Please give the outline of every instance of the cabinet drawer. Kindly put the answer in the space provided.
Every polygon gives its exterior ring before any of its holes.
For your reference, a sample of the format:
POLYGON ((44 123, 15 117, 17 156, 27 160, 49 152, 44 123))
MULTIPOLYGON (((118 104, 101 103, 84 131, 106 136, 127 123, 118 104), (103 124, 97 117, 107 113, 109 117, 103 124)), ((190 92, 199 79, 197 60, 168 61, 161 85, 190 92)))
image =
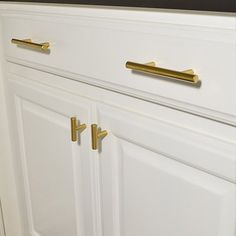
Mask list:
MULTIPOLYGON (((170 104, 193 111, 200 109, 201 114, 206 113, 214 117, 223 117, 235 123, 236 107, 234 69, 236 65, 236 32, 234 27, 219 28, 181 24, 165 23, 157 21, 149 22, 113 19, 109 18, 77 16, 73 17, 65 16, 40 16, 36 15, 5 15, 4 20, 4 36, 7 59, 11 61, 47 70, 93 84, 149 99, 170 104), (192 86, 156 76, 151 76, 147 74, 133 72, 125 67, 127 61, 132 61, 144 64, 154 60, 158 66, 181 72, 192 68, 202 82, 200 87, 192 86), (25 39, 30 38, 36 42, 50 42, 50 53, 43 53, 11 44, 11 38, 25 39)), ((196 15, 196 21, 201 20, 201 15, 196 15)))

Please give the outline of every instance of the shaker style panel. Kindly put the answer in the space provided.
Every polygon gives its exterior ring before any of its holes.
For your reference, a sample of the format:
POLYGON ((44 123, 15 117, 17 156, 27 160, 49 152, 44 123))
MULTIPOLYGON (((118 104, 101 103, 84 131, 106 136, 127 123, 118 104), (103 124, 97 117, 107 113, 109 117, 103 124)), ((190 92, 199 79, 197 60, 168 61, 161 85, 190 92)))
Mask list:
POLYGON ((22 78, 11 75, 9 85, 11 93, 11 114, 13 126, 14 148, 14 158, 18 179, 19 195, 21 200, 20 204, 23 224, 24 228, 24 235, 53 236, 61 236, 68 235, 72 236, 85 235, 93 235, 93 206, 91 189, 89 143, 89 130, 86 129, 79 133, 79 140, 75 142, 71 142, 71 130, 70 117, 77 117, 78 121, 88 124, 90 119, 90 108, 91 104, 85 99, 76 99, 71 96, 64 93, 56 93, 56 91, 45 87, 28 85, 22 78))
MULTIPOLYGON (((4 42, 7 60, 49 71, 96 85, 109 88, 133 95, 139 95, 147 99, 151 99, 155 101, 163 101, 167 104, 177 103, 178 108, 187 108, 191 111, 203 108, 200 113, 217 113, 211 117, 229 116, 231 121, 235 122, 236 109, 234 69, 236 65, 236 30, 231 28, 219 28, 200 26, 195 26, 155 22, 129 21, 114 20, 107 17, 103 19, 94 17, 74 16, 56 17, 42 16, 33 16, 8 15, 4 17, 4 42), (140 68, 134 70, 129 66, 128 61, 145 67, 146 63, 155 62, 155 64, 148 64, 148 70, 154 71, 157 75, 140 72, 140 68), (31 39, 33 43, 18 41, 31 39)), ((196 22, 200 16, 196 15, 196 22)))
POLYGON ((163 120, 161 116, 157 118, 153 118, 148 116, 143 116, 140 113, 130 112, 110 106, 100 105, 98 107, 98 124, 104 129, 108 131, 108 136, 102 141, 102 154, 106 147, 109 149, 113 141, 120 138, 149 150, 160 154, 169 159, 170 158, 185 164, 207 172, 230 181, 236 183, 236 147, 234 143, 220 138, 216 138, 203 132, 198 132, 187 128, 182 124, 174 125, 176 124, 169 123, 168 119, 163 120))
POLYGON ((236 103, 234 71, 236 66, 236 29, 234 16, 194 14, 178 12, 174 13, 164 11, 124 10, 62 6, 15 4, 3 4, 1 10, 1 26, 3 46, 3 63, 7 94, 8 115, 16 183, 24 236, 211 236, 236 236, 236 148, 235 143, 236 103))
POLYGON ((106 106, 98 106, 99 124, 108 131, 108 137, 102 141, 102 150, 99 154, 101 177, 102 207, 104 231, 104 236, 113 236, 117 235, 128 236, 159 235, 174 236, 231 236, 235 236, 236 204, 236 185, 204 172, 202 166, 198 169, 185 164, 195 158, 195 167, 200 163, 215 162, 221 156, 221 165, 227 162, 224 158, 224 154, 220 152, 220 145, 218 150, 212 150, 212 143, 203 136, 197 139, 185 130, 180 136, 181 131, 167 124, 114 108, 106 106))

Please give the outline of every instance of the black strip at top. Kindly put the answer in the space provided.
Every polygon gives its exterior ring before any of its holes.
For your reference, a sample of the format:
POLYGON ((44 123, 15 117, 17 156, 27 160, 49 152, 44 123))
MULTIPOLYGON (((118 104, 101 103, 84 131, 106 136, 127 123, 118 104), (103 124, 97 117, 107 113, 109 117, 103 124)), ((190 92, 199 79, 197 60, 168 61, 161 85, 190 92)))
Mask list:
MULTIPOLYGON (((236 0, 19 0, 15 2, 30 2, 53 3, 76 4, 96 5, 115 6, 137 7, 158 8, 170 9, 193 10, 206 11, 229 12, 236 12, 236 0)), ((9 0, 3 0, 6 1, 11 1, 9 0)))

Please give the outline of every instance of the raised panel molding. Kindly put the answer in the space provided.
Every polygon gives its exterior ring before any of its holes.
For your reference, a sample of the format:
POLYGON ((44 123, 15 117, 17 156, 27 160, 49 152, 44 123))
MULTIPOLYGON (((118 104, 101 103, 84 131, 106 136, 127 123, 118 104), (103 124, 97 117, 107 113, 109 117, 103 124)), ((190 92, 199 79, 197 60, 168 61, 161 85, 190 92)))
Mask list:
POLYGON ((94 235, 96 226, 93 221, 94 209, 93 195, 91 173, 91 159, 89 153, 89 132, 87 129, 80 135, 81 141, 72 144, 70 134, 70 117, 75 116, 82 122, 88 123, 90 118, 90 112, 91 110, 89 101, 82 98, 75 101, 69 99, 70 96, 66 97, 55 93, 48 93, 47 89, 41 90, 37 87, 29 89, 26 85, 11 83, 10 88, 14 98, 13 102, 12 113, 16 119, 11 122, 16 122, 18 144, 15 148, 15 159, 17 167, 18 176, 20 177, 19 184, 19 191, 21 198, 22 217, 24 224, 24 235, 43 236, 60 235, 83 236, 86 232, 90 235, 94 235))
MULTIPOLYGON (((23 22, 22 25, 26 25, 27 22, 33 22, 44 28, 42 25, 47 23, 49 25, 59 24, 66 29, 72 39, 77 36, 72 35, 76 30, 80 30, 83 35, 88 31, 97 38, 97 43, 102 47, 106 47, 102 44, 109 36, 114 42, 109 46, 107 42, 107 50, 103 50, 104 55, 104 60, 111 55, 109 54, 114 44, 119 44, 116 40, 118 36, 122 34, 127 37, 121 37, 120 44, 121 49, 127 50, 126 44, 135 45, 132 36, 141 42, 137 46, 143 43, 142 39, 150 42, 150 47, 153 48, 151 38, 161 39, 158 45, 164 44, 168 50, 162 52, 162 47, 155 46, 156 53, 152 54, 146 43, 147 51, 137 50, 135 54, 130 53, 130 59, 124 55, 124 61, 122 66, 118 55, 112 60, 114 61, 109 68, 115 76, 118 70, 122 71, 125 70, 125 60, 139 59, 141 63, 147 60, 155 60, 160 66, 177 67, 182 68, 192 66, 203 78, 203 85, 200 92, 195 89, 187 91, 176 86, 176 90, 168 90, 169 94, 157 89, 161 87, 165 90, 172 85, 167 82, 167 87, 160 82, 155 83, 147 78, 138 78, 134 76, 134 86, 130 85, 133 81, 123 79, 119 82, 117 77, 113 82, 111 76, 107 77, 99 75, 101 70, 93 73, 85 68, 92 66, 95 68, 99 63, 97 59, 86 62, 86 58, 79 63, 84 70, 80 71, 70 63, 64 68, 64 63, 57 66, 52 62, 45 65, 43 61, 36 63, 24 56, 19 58, 13 55, 6 50, 6 59, 11 62, 35 68, 40 70, 112 90, 184 111, 236 126, 234 106, 234 100, 230 96, 221 94, 220 89, 223 87, 229 91, 231 90, 230 82, 232 73, 231 68, 235 68, 234 55, 236 34, 235 19, 233 16, 205 16, 177 14, 180 20, 175 22, 167 13, 162 12, 158 12, 147 21, 142 20, 143 18, 136 19, 129 18, 123 11, 124 17, 118 17, 118 11, 113 11, 114 15, 110 15, 108 10, 106 17, 101 17, 102 11, 98 10, 97 14, 92 10, 75 8, 71 10, 76 12, 72 15, 63 13, 63 17, 58 15, 50 15, 48 11, 39 13, 34 12, 26 7, 28 11, 23 13, 19 10, 7 11, 3 13, 3 19, 8 21, 6 29, 10 28, 10 21, 23 22), (190 50, 190 55, 186 55, 186 60, 178 64, 184 57, 180 57, 181 50, 175 52, 179 57, 178 61, 171 60, 173 50, 179 48, 183 48, 186 54, 190 50), (220 102, 210 101, 207 97, 207 91, 211 91, 214 97, 220 96, 225 101, 220 102), (140 88, 138 82, 145 85, 144 79, 153 85, 148 89, 140 88), (223 71, 214 69, 221 66, 221 61, 228 59, 228 62, 223 71), (190 99, 182 99, 181 94, 186 93, 190 99), (222 59, 214 61, 216 52, 222 59), (199 62, 201 59, 206 66, 200 66, 199 62), (209 24, 202 22, 204 16, 209 24), (222 82, 222 78, 227 78, 228 82, 222 82), (213 24, 214 20, 218 22, 218 26, 213 24), (171 96, 172 92, 175 91, 175 97, 171 96), (151 37, 143 38, 150 33, 151 37), (105 39, 100 35, 106 35, 105 39), (188 45, 188 49, 182 45, 188 45), (127 40, 132 38, 131 43, 127 40), (171 44, 173 49, 169 50, 171 44), (205 51, 206 57, 203 56, 205 51), (221 20, 224 24, 220 24, 221 20), (129 36, 125 35, 129 32, 129 36), (124 38, 128 38, 123 42, 124 38), (116 63, 116 67, 112 66, 116 63)), ((59 48, 59 55, 53 59, 54 63, 60 55, 66 55, 67 50, 61 54, 60 50, 66 42, 57 41, 56 37, 62 37, 55 32, 54 36, 50 36, 55 51, 59 48)), ((90 44, 92 52, 98 50, 97 47, 90 44)), ((8 49, 10 39, 8 37, 5 44, 8 49)), ((121 73, 121 78, 129 77, 129 72, 125 75, 121 73)), ((85 45, 86 40, 79 42, 85 45)), ((31 24, 28 28, 34 28, 31 24)), ((71 45, 76 44, 72 40, 71 45)), ((38 35, 39 41, 42 36, 38 35)), ((54 9, 49 8, 54 13, 54 9)), ((48 30, 44 30, 46 35, 48 30)), ((27 26, 24 30, 27 32, 27 26)), ((55 56, 51 53, 51 57, 55 56)))
POLYGON ((68 128, 66 125, 66 117, 62 117, 58 114, 55 114, 43 108, 23 100, 20 101, 21 106, 17 108, 21 114, 18 118, 18 125, 20 132, 20 138, 22 145, 22 159, 24 178, 24 182, 27 199, 28 217, 29 222, 31 222, 31 231, 33 235, 47 235, 50 231, 52 235, 56 234, 58 235, 68 233, 71 235, 75 236, 77 231, 76 227, 73 228, 76 224, 75 220, 76 216, 75 212, 76 206, 74 199, 69 197, 67 193, 71 192, 72 188, 71 184, 74 182, 71 173, 65 173, 62 168, 63 166, 69 170, 73 169, 71 160, 66 158, 72 155, 74 160, 75 158, 72 153, 63 147, 63 141, 65 144, 70 137, 69 135, 68 128), (40 225, 47 227, 47 220, 50 228, 50 220, 53 220, 54 230, 40 227, 40 225), (52 140, 56 140, 59 145, 56 147, 51 146, 52 140), (70 227, 63 227, 63 219, 64 217, 64 223, 68 224, 70 221, 70 227), (51 157, 55 159, 50 160, 44 159, 51 157), (63 160, 64 157, 64 165, 59 163, 63 160), (62 186, 65 191, 59 192, 63 189, 59 190, 62 186), (56 124, 56 128, 49 127, 56 124), (67 209, 70 212, 67 217, 67 209), (48 132, 46 137, 44 132, 48 132), (60 150, 55 150, 55 148, 60 148, 60 150), (59 177, 65 177, 64 180, 59 177), (61 130, 63 133, 57 132, 61 130), (61 137, 65 137, 64 141, 61 137), (41 154, 46 155, 40 157, 41 154), (67 229, 67 231, 63 231, 63 229, 67 229), (43 132, 40 135, 40 130, 43 132), (56 169, 53 169, 55 165, 56 169), (56 177, 59 179, 54 179, 56 177))
MULTIPOLYGON (((168 143, 163 134, 161 141, 161 136, 157 135, 162 129, 161 124, 154 126, 151 120, 139 117, 139 119, 133 114, 105 106, 99 106, 98 111, 98 120, 100 125, 108 130, 110 137, 103 140, 100 158, 101 179, 103 206, 102 211, 104 231, 104 236, 127 236, 134 235, 139 236, 156 234, 161 235, 170 236, 174 235, 179 236, 198 235, 207 236, 234 236, 235 230, 236 210, 236 188, 235 184, 229 182, 208 174, 175 160, 175 157, 168 154, 175 145, 175 141, 168 138, 168 143), (156 132, 154 137, 151 132, 156 132), (161 150, 165 148, 165 153, 161 150)), ((183 150, 182 155, 189 154, 187 150, 191 139, 190 135, 182 144, 178 143, 179 148, 183 150)), ((172 130, 172 135, 178 137, 184 137, 183 135, 179 135, 172 130)), ((193 151, 195 158, 200 156, 198 151, 193 151)), ((204 152, 204 156, 207 160, 208 152, 204 152)))
POLYGON ((236 144, 236 131, 233 127, 221 122, 215 122, 210 119, 206 119, 202 116, 198 116, 164 106, 149 102, 143 99, 136 99, 136 97, 127 96, 123 94, 100 88, 74 80, 66 80, 62 77, 22 66, 17 64, 7 63, 7 69, 9 72, 8 77, 11 79, 8 81, 13 81, 17 83, 22 80, 29 85, 40 87, 43 89, 45 85, 48 87, 58 89, 62 91, 76 95, 85 97, 94 101, 103 103, 106 100, 106 104, 123 109, 136 112, 139 111, 147 116, 155 118, 175 124, 184 126, 184 128, 204 134, 236 144), (42 81, 42 77, 46 79, 42 81))
POLYGON ((197 133, 185 128, 184 126, 170 124, 166 121, 155 119, 143 116, 137 113, 133 113, 120 109, 112 107, 99 105, 98 112, 99 119, 102 127, 106 127, 107 130, 111 129, 114 135, 128 141, 131 141, 148 149, 168 157, 212 174, 229 180, 235 183, 236 181, 236 160, 235 156, 236 150, 235 144, 226 142, 224 140, 216 139, 203 133, 197 133))
MULTIPOLYGON (((75 213, 75 202, 71 199, 66 199, 70 196, 66 196, 67 192, 72 190, 70 189, 63 191, 65 195, 59 194, 60 190, 60 186, 57 186, 57 179, 53 180, 54 177, 58 178, 60 177, 59 173, 64 177, 63 172, 59 172, 55 175, 55 170, 53 170, 54 165, 56 166, 63 156, 59 155, 57 157, 46 143, 49 145, 53 143, 50 140, 56 135, 60 137, 60 133, 48 133, 42 142, 38 139, 43 136, 38 132, 41 130, 47 131, 47 127, 43 125, 42 121, 37 123, 37 116, 39 119, 46 119, 45 122, 55 122, 54 117, 49 117, 51 116, 50 112, 37 106, 22 100, 18 102, 17 110, 18 108, 18 125, 21 143, 22 143, 22 161, 24 177, 24 182, 27 200, 28 218, 30 225, 32 235, 45 235, 44 229, 39 227, 42 224, 46 226, 48 225, 42 222, 53 220, 56 228, 50 233, 59 235, 68 232, 63 232, 63 223, 60 219, 60 214, 64 219, 67 225, 66 208, 71 212, 68 216, 68 224, 70 221, 71 227, 67 229, 70 233, 70 234, 75 236, 77 229, 72 227, 75 225, 74 219, 76 218, 75 213), (50 157, 49 150, 51 153, 52 157, 57 158, 59 160, 49 161, 40 158, 50 157), (44 153, 45 157, 37 157, 37 154, 44 153), (34 158, 38 159, 38 163, 32 164, 34 158), (53 187, 53 192, 50 194, 49 190, 50 186, 53 187), (47 181, 45 178, 47 177, 49 186, 45 185, 47 181), (40 196, 40 193, 45 194, 49 194, 44 196, 40 196), (63 206, 63 202, 69 204, 63 206), (45 151, 40 151, 41 148, 46 150, 45 151), (51 173, 48 168, 52 168, 51 173), (61 198, 62 203, 58 202, 61 198), (54 210, 59 210, 58 212, 54 212, 54 210), (47 200, 49 204, 47 208, 47 200), (53 200, 55 202, 52 206, 53 200), (49 208, 50 204, 52 208, 49 208), (44 161, 46 165, 43 164, 44 161)), ((62 187, 69 186, 73 183, 71 173, 65 178, 68 179, 67 184, 61 179, 60 181, 62 187), (69 181, 69 177, 72 179, 69 181)), ((60 120, 56 119, 58 129, 61 124, 60 120)), ((69 129, 64 127, 65 123, 61 128, 65 129, 69 133, 69 129)), ((69 139, 68 135, 63 136, 69 139)), ((58 137, 56 141, 60 141, 58 137)), ((62 153, 63 149, 59 152, 62 153)))
MULTIPOLYGON (((0 3, 0 24, 2 31, 2 60, 7 91, 9 128, 11 137, 17 197, 24 236, 236 236, 236 109, 234 72, 236 65, 236 15, 198 12, 194 13, 162 10, 132 9, 108 9, 80 6, 64 6, 37 4, 0 3), (201 80, 201 86, 197 87, 160 78, 156 79, 128 70, 125 65, 128 60, 143 63, 154 60, 158 66, 179 71, 192 68, 201 80), (46 53, 12 44, 12 38, 26 39, 30 38, 37 43, 50 42, 50 51, 46 53), (100 141, 98 150, 92 150, 91 146, 92 140, 91 125, 96 123, 99 129, 108 131, 108 135, 100 141), (86 124, 87 128, 79 135, 80 141, 71 142, 71 117, 76 117, 80 124, 86 124)), ((4 218, 2 208, 7 211, 7 204, 2 207, 0 198, 0 236, 20 236, 6 232, 11 225, 9 214, 4 218)))
POLYGON ((206 236, 213 235, 234 235, 235 229, 235 208, 236 188, 234 184, 230 184, 217 178, 213 178, 209 175, 169 159, 163 155, 157 154, 151 151, 122 140, 123 158, 123 168, 121 172, 123 176, 122 197, 128 201, 122 205, 121 215, 125 216, 123 220, 123 232, 121 235, 150 235, 154 232, 161 235, 171 236, 175 233, 176 236, 191 235, 202 235, 206 236), (130 227, 130 221, 133 217, 135 222, 131 222, 138 227, 130 227), (143 228, 144 219, 150 219, 150 221, 143 228), (145 208, 145 203, 149 206, 145 208), (138 211, 138 207, 141 207, 138 211))
MULTIPOLYGON (((29 125, 35 118, 40 119, 40 123, 52 123, 57 126, 69 129, 65 123, 65 117, 69 118, 71 114, 75 115, 75 110, 87 109, 91 110, 90 123, 95 122, 102 128, 108 130, 108 135, 102 142, 102 152, 93 152, 86 165, 91 166, 91 194, 93 201, 93 217, 94 223, 91 235, 125 236, 134 233, 129 226, 129 217, 123 218, 130 214, 124 211, 124 202, 131 201, 125 194, 132 195, 132 187, 138 185, 132 184, 135 180, 130 181, 132 172, 138 179, 141 172, 137 167, 134 171, 128 169, 143 164, 146 182, 152 182, 148 176, 151 172, 150 168, 155 170, 153 176, 159 187, 168 193, 172 191, 177 195, 180 203, 184 204, 178 191, 175 187, 175 178, 179 185, 187 186, 182 192, 190 192, 190 203, 197 202, 195 196, 191 195, 192 191, 200 196, 202 206, 205 204, 214 210, 206 216, 207 220, 219 221, 217 232, 221 236, 233 236, 235 216, 235 184, 221 179, 225 179, 235 183, 235 144, 209 135, 203 132, 194 131, 179 124, 169 123, 168 117, 164 119, 161 112, 155 118, 145 115, 135 107, 135 102, 126 104, 126 110, 116 107, 115 104, 110 106, 93 100, 92 105, 88 106, 88 100, 82 96, 89 97, 90 89, 81 83, 79 91, 75 86, 75 90, 79 95, 69 94, 62 89, 55 89, 52 85, 48 85, 9 74, 9 83, 12 93, 16 95, 16 99, 18 106, 18 114, 24 113, 23 117, 37 116, 33 119, 27 118, 30 122, 24 122, 24 117, 18 126, 29 125), (169 181, 174 185, 173 189, 159 182, 163 178, 169 181), (208 203, 210 196, 215 200, 208 203), (169 169, 172 165, 176 172, 169 169), (128 110, 131 103, 134 107, 128 110), (76 106, 78 98, 80 106, 76 106), (149 163, 154 163, 152 168, 149 163), (224 226, 230 223, 230 227, 224 226), (154 177, 160 175, 165 177, 161 177, 154 177)), ((155 190, 140 180, 136 182, 141 184, 151 193, 155 190)), ((197 233, 206 232, 215 236, 213 227, 197 233)), ((90 136, 88 131, 86 148, 90 151, 90 136)), ((190 213, 186 211, 181 216, 183 220, 190 213)), ((144 224, 136 234, 148 227, 144 224)), ((94 97, 103 95, 95 91, 94 97)), ((196 210, 196 219, 201 214, 196 210)), ((36 236, 41 236, 40 232, 36 231, 36 236)), ((151 200, 144 203, 151 205, 151 200)), ((140 198, 136 201, 141 201, 145 198, 140 198)), ((175 114, 170 111, 169 116, 175 114)), ((176 223, 182 219, 178 217, 176 223)), ((41 129, 37 127, 40 135, 41 129)), ((29 133, 27 137, 33 137, 29 133)), ((134 188, 134 192, 140 190, 134 188)), ((167 199, 171 199, 167 193, 167 199)), ((151 213, 147 210, 145 214, 151 213)), ((33 132, 33 129, 26 132, 33 132)), ((25 138, 20 137, 21 141, 25 138)))

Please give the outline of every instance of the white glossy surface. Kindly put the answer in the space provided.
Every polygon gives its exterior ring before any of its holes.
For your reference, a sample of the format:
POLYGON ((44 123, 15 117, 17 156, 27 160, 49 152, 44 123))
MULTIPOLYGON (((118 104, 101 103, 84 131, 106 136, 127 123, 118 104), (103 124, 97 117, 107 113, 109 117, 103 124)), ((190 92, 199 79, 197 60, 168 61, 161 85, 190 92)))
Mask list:
MULTIPOLYGON (((2 41, 2 34, 0 34, 0 198, 2 202, 2 206, 3 210, 5 228, 8 236, 23 236, 21 232, 21 221, 19 209, 19 205, 16 186, 15 175, 14 163, 12 159, 12 147, 10 141, 9 126, 9 122, 7 114, 7 97, 6 99, 7 91, 7 87, 5 77, 5 68, 4 64, 3 53, 4 49, 2 41)), ((0 24, 0 32, 2 32, 2 24, 0 24)))
MULTIPOLYGON (((42 14, 37 14, 30 10, 22 15, 21 10, 7 11, 3 13, 4 19, 4 38, 7 60, 70 77, 76 75, 77 80, 130 94, 181 109, 193 112, 236 125, 235 95, 234 91, 235 81, 233 77, 236 60, 236 27, 230 23, 235 21, 235 16, 208 16, 197 14, 183 14, 182 18, 178 13, 176 22, 170 20, 169 13, 158 12, 147 21, 142 18, 134 20, 123 12, 122 19, 115 17, 115 10, 101 18, 102 10, 98 9, 95 15, 91 16, 90 9, 81 8, 74 9, 72 17, 69 7, 68 13, 62 16, 50 16, 42 10, 42 14), (192 68, 198 74, 202 83, 201 88, 196 88, 146 75, 134 73, 124 67, 127 60, 143 63, 156 60, 158 66, 181 71, 192 68), (51 54, 47 55, 29 50, 18 48, 10 43, 11 38, 31 38, 37 42, 51 41, 51 54), (211 20, 215 17, 216 23, 221 19, 225 24, 214 25, 211 20), (209 24, 202 21, 202 17, 209 20, 209 24)), ((52 13, 56 13, 54 8, 49 8, 52 13)))
MULTIPOLYGON (((10 91, 0 88, 3 93, 8 92, 8 122, 4 110, 5 98, 0 96, 2 125, 4 133, 8 135, 7 124, 11 123, 12 150, 14 154, 16 181, 24 236, 142 236, 146 235, 175 236, 236 236, 236 133, 235 86, 234 73, 236 53, 236 19, 234 14, 214 14, 166 11, 160 10, 108 9, 79 6, 55 6, 40 4, 12 4, 0 3, 0 10, 3 27, 2 36, 4 37, 3 74, 10 91), (182 70, 192 68, 198 72, 203 83, 199 89, 131 73, 123 67, 127 59, 143 62, 157 59, 159 66, 182 70), (102 148, 99 152, 91 150, 91 140, 89 127, 81 134, 81 143, 70 143, 70 116, 76 116, 81 122, 88 124, 97 123, 100 128, 108 130, 108 136, 102 140, 102 148), (49 41, 51 45, 51 54, 45 54, 17 47, 9 43, 12 37, 22 38, 31 38, 37 42, 49 41)), ((17 215, 13 220, 12 229, 8 228, 11 223, 8 211, 6 216, 7 236, 21 236, 16 223, 17 215)), ((8 169, 0 174, 6 176, 12 164, 8 161, 8 169)), ((15 197, 8 200, 8 204, 17 202, 15 197)), ((14 179, 7 184, 14 189, 14 179)), ((13 190, 7 192, 5 187, 5 199, 13 190)))
POLYGON ((14 83, 11 85, 12 97, 12 114, 16 117, 11 120, 18 126, 14 127, 17 131, 15 160, 18 165, 18 173, 21 179, 18 183, 21 187, 20 194, 24 198, 22 217, 24 216, 25 228, 24 235, 59 236, 69 235, 74 236, 78 235, 93 234, 91 193, 89 155, 89 144, 88 140, 89 131, 87 128, 80 136, 81 140, 80 143, 72 143, 70 139, 70 117, 76 116, 80 122, 88 123, 90 118, 90 105, 88 101, 81 98, 73 102, 61 94, 56 95, 47 91, 40 91, 36 88, 29 87, 14 83))
MULTIPOLYGON (((193 233, 204 235, 234 236, 235 228, 235 184, 206 173, 199 169, 227 178, 234 181, 235 165, 235 145, 189 129, 171 124, 161 119, 167 111, 163 110, 159 115, 160 119, 148 117, 138 113, 136 99, 129 100, 123 95, 108 96, 109 100, 105 100, 106 91, 76 82, 72 82, 72 87, 81 95, 71 95, 61 89, 54 89, 53 77, 63 86, 63 90, 70 89, 70 83, 63 84, 64 79, 35 71, 34 79, 27 79, 9 73, 8 77, 12 93, 16 95, 16 103, 20 145, 26 150, 22 154, 24 181, 29 182, 29 186, 26 185, 26 205, 29 211, 24 213, 29 217, 25 224, 39 235, 48 235, 53 226, 58 223, 58 216, 63 204, 55 205, 54 199, 62 199, 64 203, 74 196, 71 192, 64 192, 69 186, 73 187, 75 183, 71 176, 71 172, 57 171, 60 163, 65 167, 69 165, 68 170, 72 169, 70 158, 69 137, 69 114, 77 114, 89 124, 96 123, 103 129, 108 130, 108 135, 102 142, 102 149, 100 153, 91 150, 91 143, 89 135, 84 135, 80 148, 75 143, 75 149, 85 148, 83 169, 85 173, 84 186, 90 185, 89 178, 91 169, 92 191, 84 192, 79 196, 83 199, 93 199, 92 204, 93 208, 90 216, 94 216, 93 235, 143 235, 144 231, 152 234, 175 235, 187 236, 192 228, 197 229, 193 233), (108 106, 94 100, 96 98, 106 103, 113 103, 116 97, 120 101, 124 100, 123 109, 118 109, 115 104, 108 106), (90 113, 91 120, 86 119, 80 109, 85 105, 85 111, 90 113), (89 108, 87 100, 80 96, 95 96, 89 108), (41 212, 53 207, 56 209, 49 212, 49 218, 41 212), (170 213, 178 211, 178 217, 170 213), (76 101, 80 101, 80 106, 75 105, 76 101), (56 134, 56 143, 52 140, 56 134), (171 221, 173 227, 167 227, 171 221), (131 112, 130 107, 137 110, 131 112), (157 217, 159 224, 154 221, 157 217), (62 177, 61 182, 56 181, 62 177), (187 200, 190 205, 185 205, 187 200), (43 231, 44 226, 47 230, 43 231)), ((73 209, 68 212, 69 216, 63 213, 63 220, 74 215, 73 209)), ((60 224, 61 232, 66 232, 68 225, 60 224)), ((23 72, 29 76, 32 71, 25 68, 23 72)), ((86 226, 91 228, 91 221, 88 220, 86 226)), ((73 221, 70 221, 70 231, 74 226, 73 221)), ((170 109, 169 119, 173 118, 173 114, 170 109)), ((76 221, 81 224, 83 217, 76 221)), ((86 235, 85 231, 77 235, 86 235)), ((78 167, 75 161, 74 168, 78 167)))
POLYGON ((102 143, 102 151, 100 155, 101 183, 102 188, 104 236, 114 236, 118 235, 127 236, 159 235, 170 236, 200 236, 234 236, 236 229, 235 225, 236 217, 236 185, 212 176, 174 160, 180 153, 194 159, 200 158, 199 154, 206 158, 211 154, 204 150, 202 154, 200 149, 205 145, 199 141, 195 144, 199 149, 193 149, 191 136, 179 135, 177 131, 170 131, 166 126, 166 133, 162 133, 162 124, 130 113, 109 107, 103 106, 98 108, 99 114, 99 123, 109 131, 109 136, 102 143))

